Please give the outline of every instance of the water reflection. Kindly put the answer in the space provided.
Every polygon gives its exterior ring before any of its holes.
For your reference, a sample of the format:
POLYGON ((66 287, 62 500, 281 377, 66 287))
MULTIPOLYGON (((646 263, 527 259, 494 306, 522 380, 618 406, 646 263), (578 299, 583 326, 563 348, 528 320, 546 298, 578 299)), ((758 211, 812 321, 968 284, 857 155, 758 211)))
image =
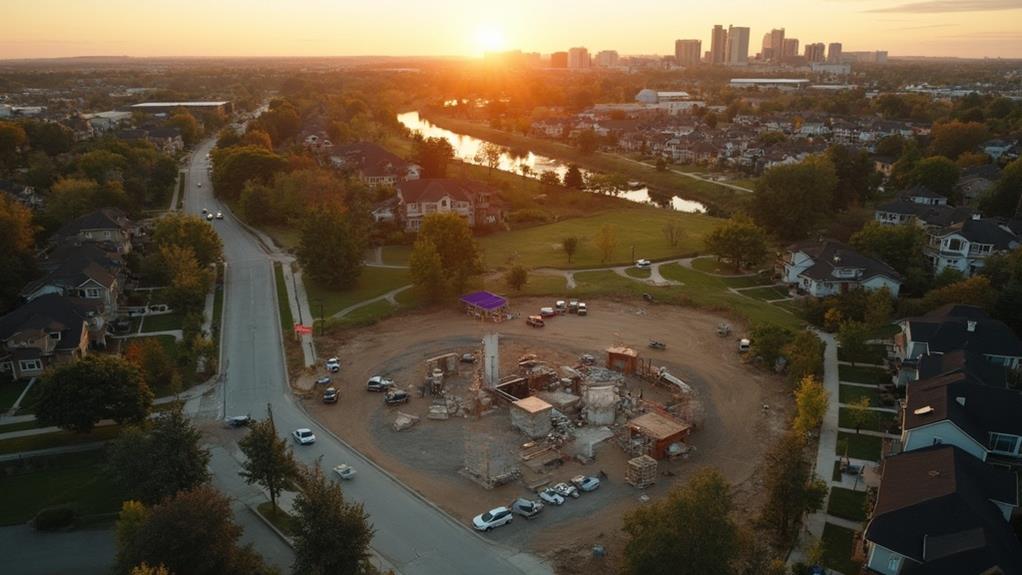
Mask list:
MULTIPOLYGON (((423 137, 430 138, 436 137, 445 139, 452 145, 456 159, 478 165, 484 165, 477 157, 486 141, 441 128, 420 117, 417 111, 398 114, 397 120, 411 131, 421 133, 423 137)), ((528 177, 538 178, 546 171, 554 172, 562 181, 569 167, 559 160, 527 152, 520 156, 507 149, 500 157, 498 169, 520 174, 524 173, 528 177)), ((593 193, 608 193, 634 202, 658 205, 680 211, 706 213, 706 207, 701 203, 680 198, 676 196, 670 197, 652 196, 648 188, 640 186, 633 189, 612 188, 593 193)), ((588 181, 592 173, 583 169, 583 174, 588 181)))

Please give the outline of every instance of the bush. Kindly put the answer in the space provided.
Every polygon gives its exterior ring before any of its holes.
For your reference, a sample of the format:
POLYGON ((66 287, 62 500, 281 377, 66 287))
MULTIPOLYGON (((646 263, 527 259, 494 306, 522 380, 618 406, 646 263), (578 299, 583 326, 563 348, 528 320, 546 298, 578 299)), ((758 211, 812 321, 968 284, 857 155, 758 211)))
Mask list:
POLYGON ((529 208, 512 211, 508 216, 509 223, 547 223, 551 221, 551 216, 543 210, 535 208, 529 208))
POLYGON ((41 510, 33 520, 34 528, 39 531, 55 531, 69 526, 75 521, 75 511, 69 507, 64 506, 41 510))

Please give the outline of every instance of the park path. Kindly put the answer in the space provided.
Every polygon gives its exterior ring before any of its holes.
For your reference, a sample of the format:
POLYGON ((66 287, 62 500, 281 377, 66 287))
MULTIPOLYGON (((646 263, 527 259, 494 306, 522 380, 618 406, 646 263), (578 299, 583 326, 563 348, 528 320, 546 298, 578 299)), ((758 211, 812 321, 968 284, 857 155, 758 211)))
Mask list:
MULTIPOLYGON (((666 171, 692 179, 728 188, 745 193, 753 193, 754 190, 733 184, 718 181, 700 176, 696 174, 673 169, 669 169, 666 171)), ((619 158, 632 163, 644 166, 651 169, 656 169, 656 167, 645 162, 640 161, 617 154, 612 154, 619 158)))
POLYGON ((367 306, 379 301, 384 300, 396 307, 400 305, 396 298, 398 294, 412 288, 414 286, 410 284, 395 289, 379 296, 362 301, 342 309, 330 316, 330 319, 339 319, 344 317, 357 309, 367 306))
POLYGON ((622 277, 641 283, 657 287, 668 286, 683 286, 683 283, 663 277, 659 269, 663 265, 680 262, 680 260, 673 259, 653 263, 647 268, 650 272, 650 278, 635 277, 628 274, 627 269, 635 268, 634 264, 578 269, 544 268, 538 268, 531 270, 535 273, 546 275, 561 276, 566 280, 566 289, 571 290, 576 288, 575 274, 580 273, 606 271, 611 271, 622 277))

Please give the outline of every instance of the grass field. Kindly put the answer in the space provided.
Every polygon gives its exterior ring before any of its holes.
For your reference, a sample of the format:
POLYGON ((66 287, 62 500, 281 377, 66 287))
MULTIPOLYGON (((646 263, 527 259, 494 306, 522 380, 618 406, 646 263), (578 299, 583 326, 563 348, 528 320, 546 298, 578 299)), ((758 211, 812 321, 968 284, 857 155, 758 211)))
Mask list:
POLYGON ((529 272, 526 284, 521 291, 517 293, 510 290, 504 281, 502 276, 485 282, 483 289, 512 296, 517 295, 562 295, 569 298, 570 291, 566 289, 566 281, 564 277, 557 275, 553 275, 529 272))
POLYGON ((871 406, 880 406, 880 399, 879 394, 876 389, 850 385, 839 385, 839 402, 845 404, 850 404, 859 400, 863 397, 869 397, 871 406))
POLYGON ((866 517, 866 492, 854 491, 840 487, 832 487, 828 501, 827 514, 854 521, 864 521, 866 517))
POLYGON ((842 381, 878 385, 891 383, 891 375, 885 370, 877 368, 859 366, 843 365, 839 365, 839 379, 842 381))
POLYGON ((5 381, 0 384, 0 412, 6 411, 12 407, 27 385, 27 380, 23 381, 5 381))
POLYGON ((727 287, 735 287, 729 284, 740 280, 744 283, 758 281, 758 277, 742 278, 719 278, 689 269, 677 264, 662 265, 660 271, 665 278, 681 282, 683 286, 669 288, 688 298, 697 305, 712 309, 729 309, 753 323, 771 323, 794 329, 800 328, 803 323, 799 317, 771 304, 732 293, 727 291, 727 287))
POLYGON ((341 291, 326 287, 309 277, 305 277, 305 287, 309 300, 312 314, 317 318, 321 316, 320 303, 322 301, 322 316, 328 318, 347 307, 382 295, 392 290, 411 283, 409 270, 403 269, 364 267, 354 287, 350 289, 341 291))
POLYGON ((122 497, 119 490, 103 473, 104 457, 102 450, 90 452, 62 455, 60 464, 35 472, 5 476, 0 476, 0 525, 22 524, 30 520, 41 510, 48 507, 65 504, 74 508, 79 515, 90 515, 116 512, 121 508, 122 497))
MULTIPOLYGON (((882 344, 868 344, 863 352, 855 355, 849 354, 845 349, 838 348, 838 358, 840 361, 876 364, 883 364, 886 354, 886 346, 882 344)), ((890 330, 878 330, 878 337, 887 337, 890 330)))
POLYGON ((846 574, 859 573, 862 567, 860 563, 852 561, 851 557, 854 540, 854 531, 831 523, 826 523, 821 537, 824 549, 823 556, 823 566, 830 568, 846 574))
POLYGON ((882 449, 882 439, 876 436, 858 435, 846 432, 839 432, 838 437, 838 445, 836 449, 836 454, 843 457, 845 454, 841 443, 846 440, 848 449, 847 454, 850 458, 874 461, 879 461, 882 449))
POLYGON ((91 433, 81 434, 64 431, 0 440, 0 454, 10 454, 79 444, 106 441, 116 438, 123 428, 119 425, 108 425, 95 428, 91 433))
POLYGON ((636 258, 659 260, 689 255, 703 249, 702 237, 720 224, 721 220, 697 214, 688 214, 650 207, 632 207, 513 231, 494 234, 480 239, 486 265, 490 268, 505 268, 516 263, 527 267, 586 268, 630 264, 636 258), (605 262, 595 242, 596 233, 605 225, 611 225, 616 227, 616 248, 605 262), (664 236, 663 226, 672 221, 680 224, 683 230, 681 239, 675 247, 670 246, 664 236), (561 245, 565 237, 579 237, 578 248, 570 265, 561 245))
POLYGON ((381 252, 383 263, 387 265, 407 265, 411 254, 412 247, 405 245, 382 246, 381 252))
POLYGON ((717 260, 717 257, 703 257, 697 258, 692 261, 693 268, 708 273, 726 275, 735 275, 739 273, 728 263, 717 260))
MULTIPOLYGON (((892 424, 897 423, 897 416, 893 413, 877 411, 874 410, 870 419, 860 427, 864 430, 878 431, 882 429, 886 431, 891 428, 892 424)), ((852 410, 849 408, 841 407, 839 410, 839 427, 854 429, 852 410)))
POLYGON ((144 316, 141 333, 148 333, 182 329, 184 316, 180 313, 176 312, 174 313, 144 316))
POLYGON ((273 242, 286 251, 290 251, 298 247, 300 239, 300 230, 293 226, 282 225, 268 226, 259 226, 259 229, 268 235, 273 241, 273 242))
POLYGON ((647 268, 642 268, 630 267, 625 270, 626 274, 632 277, 642 279, 647 279, 651 277, 651 270, 647 268))
POLYGON ((743 290, 742 294, 746 296, 765 301, 774 300, 790 297, 789 296, 786 288, 775 286, 768 286, 747 290, 743 290))

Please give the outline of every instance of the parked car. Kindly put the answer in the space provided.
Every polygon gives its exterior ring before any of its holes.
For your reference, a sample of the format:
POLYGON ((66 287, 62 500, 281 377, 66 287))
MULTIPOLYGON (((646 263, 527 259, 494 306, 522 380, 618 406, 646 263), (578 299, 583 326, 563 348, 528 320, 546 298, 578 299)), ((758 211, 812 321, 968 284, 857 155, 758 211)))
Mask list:
POLYGON ((579 475, 572 478, 572 484, 578 488, 581 492, 590 492, 599 488, 600 484, 599 478, 588 476, 579 475))
POLYGON ((475 363, 477 359, 474 353, 466 353, 461 356, 460 361, 463 363, 475 363))
POLYGON ((560 314, 563 314, 567 312, 567 303, 563 300, 557 300, 554 307, 555 311, 560 314))
POLYGON ((388 390, 383 398, 386 405, 395 405, 409 402, 409 394, 403 390, 388 390))
POLYGON ((578 300, 573 299, 568 301, 568 312, 571 313, 577 313, 579 304, 578 300))
POLYGON ((330 387, 324 391, 322 399, 323 403, 336 403, 338 400, 338 392, 336 388, 330 387))
POLYGON ((339 371, 341 366, 338 357, 332 357, 327 360, 325 364, 325 368, 330 372, 335 373, 339 371))
POLYGON ((218 220, 223 220, 224 218, 224 217, 222 212, 218 211, 219 212, 216 212, 215 218, 218 220))
POLYGON ((640 268, 646 268, 650 266, 651 264, 650 260, 646 259, 639 259, 635 261, 635 267, 640 268))
POLYGON ((738 344, 738 351, 741 353, 748 352, 751 348, 751 341, 746 338, 741 338, 738 344))
POLYGON ((382 392, 387 390, 394 385, 394 382, 390 379, 383 376, 374 376, 367 381, 367 391, 382 392))
POLYGON ((316 385, 328 385, 332 382, 332 378, 328 376, 324 376, 317 379, 315 382, 316 385))
POLYGON ((210 211, 206 208, 202 208, 202 214, 204 215, 208 213, 210 211))
POLYGON ((526 323, 533 327, 545 327, 545 322, 541 316, 532 315, 527 318, 526 323))
POLYGON ((577 488, 569 483, 562 482, 552 486, 552 488, 555 492, 563 497, 579 498, 580 494, 577 488))
POLYGON ((494 528, 512 523, 513 516, 511 510, 506 507, 497 507, 477 516, 473 520, 473 525, 475 529, 482 531, 489 531, 494 528))
POLYGON ((540 513, 544 507, 543 503, 539 501, 522 498, 518 498, 510 505, 513 512, 526 518, 531 519, 540 513))
POLYGON ((549 487, 537 492, 540 499, 549 504, 558 506, 562 505, 565 501, 564 497, 549 487))
POLYGON ((549 317, 553 317, 556 313, 553 307, 540 307, 540 316, 544 318, 549 317))
POLYGON ((580 316, 586 316, 587 314, 587 304, 584 302, 579 302, 577 310, 577 314, 580 316))
POLYGON ((251 423, 252 419, 249 415, 242 415, 238 416, 230 416, 225 419, 225 423, 228 427, 235 428, 248 426, 251 423))
POLYGON ((342 480, 349 480, 353 478, 356 472, 352 467, 346 464, 339 464, 332 469, 342 480))
POLYGON ((302 445, 310 445, 316 442, 316 438, 313 432, 307 428, 301 428, 294 431, 292 435, 296 442, 302 445))
POLYGON ((648 344, 648 348, 659 350, 666 350, 666 345, 664 342, 657 340, 650 340, 648 344))
POLYGON ((207 213, 206 215, 206 219, 207 221, 211 221, 214 219, 214 215, 211 213, 207 213))

